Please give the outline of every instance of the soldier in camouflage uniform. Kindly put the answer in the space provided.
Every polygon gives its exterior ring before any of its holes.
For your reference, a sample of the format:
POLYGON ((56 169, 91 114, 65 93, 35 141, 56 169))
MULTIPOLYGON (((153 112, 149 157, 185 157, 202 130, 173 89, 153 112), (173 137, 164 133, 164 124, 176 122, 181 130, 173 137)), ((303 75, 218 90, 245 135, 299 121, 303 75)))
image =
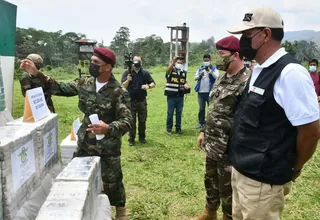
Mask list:
MULTIPOLYGON (((27 90, 39 87, 42 87, 47 105, 49 109, 52 113, 55 113, 55 110, 51 96, 48 92, 48 88, 46 84, 45 83, 40 81, 38 78, 34 77, 28 73, 26 72, 24 72, 21 77, 20 80, 21 90, 24 97, 25 95, 27 90)), ((29 54, 26 59, 27 59, 33 62, 38 70, 42 67, 43 63, 43 60, 41 56, 37 54, 29 54)))
POLYGON ((130 103, 129 93, 122 87, 111 72, 116 60, 114 53, 110 49, 104 48, 96 48, 92 57, 89 71, 92 77, 83 77, 67 83, 59 82, 45 75, 37 70, 33 63, 27 60, 22 60, 21 67, 38 79, 48 85, 48 93, 61 96, 79 96, 79 108, 84 114, 82 124, 78 132, 78 148, 73 156, 101 156, 101 167, 104 192, 108 195, 111 205, 116 207, 116 219, 119 220, 127 219, 125 204, 126 200, 124 186, 122 180, 122 174, 120 158, 121 152, 121 138, 131 128, 132 118, 129 107, 130 103), (92 114, 97 114, 100 120, 100 124, 91 124, 89 117, 92 114), (106 136, 101 140, 96 140, 95 134, 103 134, 106 136))
POLYGON ((233 111, 249 77, 251 72, 244 66, 243 57, 239 54, 240 50, 239 40, 232 36, 221 39, 216 44, 218 56, 216 65, 218 69, 226 72, 218 77, 210 94, 210 103, 205 128, 202 129, 198 138, 198 145, 206 151, 206 169, 205 176, 206 200, 206 207, 204 213, 196 219, 201 220, 217 220, 217 211, 220 205, 220 199, 222 203, 223 220, 227 220, 232 219, 232 199, 231 176, 231 168, 226 153, 226 149, 233 118, 233 111))

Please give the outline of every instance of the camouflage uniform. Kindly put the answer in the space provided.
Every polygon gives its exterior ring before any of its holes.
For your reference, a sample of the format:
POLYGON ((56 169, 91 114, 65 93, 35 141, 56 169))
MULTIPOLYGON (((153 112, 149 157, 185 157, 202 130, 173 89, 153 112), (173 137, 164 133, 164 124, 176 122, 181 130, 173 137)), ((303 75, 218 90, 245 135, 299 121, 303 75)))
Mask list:
POLYGON ((224 73, 218 77, 210 94, 210 103, 208 111, 206 127, 202 131, 205 135, 204 143, 206 154, 206 167, 205 180, 207 207, 212 210, 216 210, 220 207, 220 198, 222 202, 222 210, 225 216, 232 218, 232 199, 231 176, 231 171, 230 164, 227 158, 226 149, 233 117, 233 111, 251 73, 249 69, 243 68, 239 73, 229 78, 224 73))
POLYGON ((41 82, 38 78, 34 77, 31 75, 27 73, 23 73, 20 79, 21 90, 24 97, 25 95, 27 90, 39 87, 42 87, 47 105, 49 109, 52 113, 55 113, 55 110, 51 96, 48 92, 48 90, 47 86, 45 82, 41 82))
POLYGON ((78 146, 77 150, 74 154, 75 157, 86 156, 101 156, 101 168, 104 191, 108 196, 111 206, 124 207, 126 202, 124 186, 122 180, 122 174, 120 158, 121 152, 121 138, 131 127, 132 116, 129 108, 130 104, 129 94, 111 74, 111 76, 108 83, 97 92, 96 91, 95 78, 91 77, 83 77, 67 83, 60 82, 60 83, 49 77, 41 74, 39 80, 47 84, 49 94, 64 96, 72 96, 79 95, 79 100, 78 107, 84 114, 82 124, 78 132, 78 146), (94 114, 98 114, 99 119, 110 125, 109 130, 105 135, 102 140, 97 141, 95 135, 90 132, 86 131, 86 129, 90 123, 89 115, 94 114))

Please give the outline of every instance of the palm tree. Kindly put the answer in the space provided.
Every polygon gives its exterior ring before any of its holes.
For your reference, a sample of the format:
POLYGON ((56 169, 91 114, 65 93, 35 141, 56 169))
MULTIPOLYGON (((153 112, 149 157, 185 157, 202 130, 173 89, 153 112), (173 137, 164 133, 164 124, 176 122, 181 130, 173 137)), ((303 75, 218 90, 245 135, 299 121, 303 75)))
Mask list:
POLYGON ((310 60, 319 56, 319 52, 318 47, 316 43, 312 41, 309 41, 308 43, 308 47, 306 49, 308 56, 309 59, 307 60, 310 60))

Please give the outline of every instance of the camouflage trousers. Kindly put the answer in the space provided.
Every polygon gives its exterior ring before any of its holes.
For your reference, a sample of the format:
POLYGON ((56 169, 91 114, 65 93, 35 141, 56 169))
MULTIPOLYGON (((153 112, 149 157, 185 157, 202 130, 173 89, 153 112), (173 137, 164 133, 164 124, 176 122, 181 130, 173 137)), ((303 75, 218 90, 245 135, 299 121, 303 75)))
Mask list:
POLYGON ((125 207, 126 200, 124 184, 123 183, 123 176, 121 167, 121 163, 120 156, 105 156, 101 157, 98 152, 91 150, 90 153, 81 148, 78 147, 77 151, 74 153, 73 157, 96 156, 100 156, 101 160, 101 172, 103 184, 104 192, 108 197, 110 202, 111 206, 121 207, 125 207))
POLYGON ((204 183, 205 181, 206 195, 206 205, 208 209, 214 210, 218 210, 218 209, 222 201, 222 212, 228 217, 232 218, 232 198, 231 175, 231 168, 229 163, 227 159, 225 158, 218 161, 210 159, 207 155, 206 160, 206 167, 205 178, 204 183))
POLYGON ((139 139, 145 139, 146 124, 147 118, 147 104, 146 100, 142 101, 131 101, 131 112, 133 120, 132 121, 132 128, 129 132, 129 138, 132 140, 134 140, 136 135, 136 130, 137 118, 138 116, 138 131, 139 139))

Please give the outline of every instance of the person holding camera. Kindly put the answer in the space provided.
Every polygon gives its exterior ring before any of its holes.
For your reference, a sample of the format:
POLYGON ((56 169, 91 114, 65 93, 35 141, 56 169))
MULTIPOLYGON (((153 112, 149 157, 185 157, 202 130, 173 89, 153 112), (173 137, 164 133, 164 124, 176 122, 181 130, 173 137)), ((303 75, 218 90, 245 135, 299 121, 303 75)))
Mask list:
POLYGON ((216 79, 213 89, 210 93, 210 102, 207 117, 207 121, 204 128, 202 128, 198 137, 198 143, 201 149, 205 150, 206 154, 205 176, 204 181, 206 192, 206 204, 204 213, 196 219, 198 220, 204 220, 208 219, 217 220, 217 210, 222 202, 223 220, 232 220, 232 198, 231 175, 231 168, 227 153, 227 144, 233 119, 233 113, 245 87, 247 81, 251 73, 249 69, 244 66, 242 54, 240 52, 240 46, 239 39, 233 36, 229 36, 222 39, 216 43, 217 55, 216 68, 225 72, 216 79))
POLYGON ((167 71, 165 75, 166 79, 166 84, 164 93, 167 98, 167 111, 166 130, 168 134, 172 134, 173 119, 174 109, 176 112, 176 131, 178 134, 182 134, 181 124, 182 114, 184 102, 184 94, 190 93, 190 89, 187 80, 187 71, 183 70, 184 58, 175 56, 169 66, 167 71))
POLYGON ((136 119, 138 115, 138 130, 139 140, 142 144, 146 143, 145 137, 147 114, 147 101, 146 103, 147 90, 155 87, 155 83, 150 73, 142 68, 142 60, 140 56, 135 56, 133 59, 133 68, 130 74, 128 70, 124 72, 121 81, 122 85, 127 89, 130 94, 131 102, 131 110, 133 121, 132 128, 129 132, 129 146, 134 146, 135 142, 136 130, 136 119))
POLYGON ((208 106, 209 104, 209 92, 212 90, 214 82, 219 75, 219 71, 216 68, 216 67, 211 64, 211 58, 210 54, 205 54, 203 57, 203 65, 198 68, 197 70, 194 78, 197 82, 195 87, 195 91, 198 92, 198 97, 199 111, 198 116, 199 124, 196 128, 203 128, 205 123, 205 116, 206 102, 208 106))

